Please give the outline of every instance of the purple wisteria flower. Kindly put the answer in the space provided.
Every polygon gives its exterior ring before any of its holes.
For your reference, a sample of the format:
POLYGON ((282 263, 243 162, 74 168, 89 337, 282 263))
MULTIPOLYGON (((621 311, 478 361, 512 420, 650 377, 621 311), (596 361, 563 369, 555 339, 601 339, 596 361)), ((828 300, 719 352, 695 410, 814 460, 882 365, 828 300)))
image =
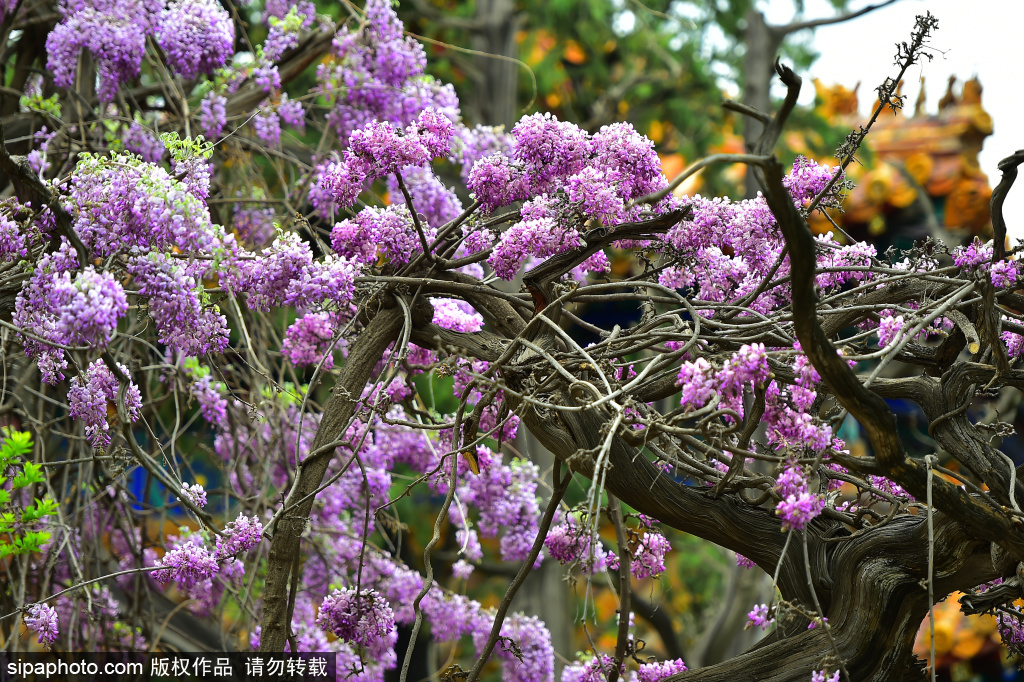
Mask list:
POLYGON ((769 618, 769 610, 767 604, 762 603, 754 607, 748 614, 748 622, 745 629, 755 626, 760 627, 764 630, 768 629, 775 621, 774 617, 769 618))
POLYGON ((430 300, 434 310, 433 323, 440 327, 457 331, 470 333, 480 331, 484 325, 484 318, 469 303, 456 299, 436 298, 430 300))
MULTIPOLYGON (((517 458, 509 465, 500 464, 500 458, 486 468, 481 460, 481 475, 461 478, 466 482, 458 487, 460 498, 466 503, 475 505, 480 509, 479 530, 484 537, 492 537, 502 534, 499 545, 501 558, 506 561, 521 561, 528 555, 537 532, 540 513, 536 495, 538 470, 537 466, 531 462, 517 458)), ((542 554, 537 560, 538 565, 542 558, 542 554)))
POLYGON ((676 659, 659 662, 641 664, 637 673, 637 682, 658 682, 678 673, 684 672, 688 669, 682 659, 676 659))
POLYGON ((366 182, 366 175, 358 169, 354 169, 345 161, 331 160, 318 165, 314 173, 316 179, 310 190, 310 200, 319 211, 326 216, 326 211, 335 205, 342 207, 350 206, 362 190, 366 182))
POLYGON ((222 394, 223 384, 219 382, 213 382, 211 374, 205 374, 194 381, 190 388, 190 392, 200 405, 200 410, 203 416, 208 422, 224 428, 228 427, 227 412, 227 401, 222 394))
MULTIPOLYGON (((110 426, 108 422, 108 405, 116 405, 119 388, 118 380, 102 360, 96 360, 80 375, 72 378, 68 396, 71 417, 83 421, 85 425, 85 432, 94 448, 104 448, 111 443, 110 426)), ((125 395, 125 406, 128 418, 133 422, 139 418, 142 405, 141 394, 137 386, 131 381, 125 395)), ((123 373, 128 374, 128 369, 122 365, 117 364, 123 373)))
POLYGON ((24 258, 28 256, 28 251, 24 236, 21 232, 17 223, 6 215, 0 213, 0 259, 4 262, 8 262, 24 258))
MULTIPOLYGON (((258 86, 266 93, 271 94, 281 89, 282 84, 280 74, 277 65, 267 61, 260 61, 253 71, 253 81, 258 86)), ((264 105, 268 104, 265 101, 264 105)))
POLYGON ((448 157, 451 151, 451 144, 454 133, 454 127, 450 118, 437 109, 433 108, 428 108, 420 113, 416 121, 409 126, 408 130, 409 134, 415 134, 419 136, 420 142, 432 158, 448 157))
POLYGON ((351 136, 345 158, 349 166, 366 177, 377 178, 399 171, 406 166, 419 166, 424 164, 431 158, 429 153, 416 134, 404 134, 389 123, 374 121, 362 129, 355 131, 351 136))
MULTIPOLYGON (((490 623, 482 613, 479 602, 459 594, 443 594, 436 585, 424 598, 422 602, 423 613, 431 626, 433 636, 440 642, 453 642, 465 635, 476 634, 476 628, 483 627, 489 631, 490 623)), ((411 613, 412 609, 404 605, 400 609, 411 613)), ((412 619, 401 618, 401 622, 408 622, 412 619)), ((389 595, 389 600, 394 604, 395 600, 389 595)), ((405 590, 412 584, 406 582, 405 590)), ((412 604, 413 594, 408 603, 412 604)))
POLYGON ((1015 285, 1019 279, 1019 261, 1013 260, 1003 260, 992 263, 994 247, 992 242, 982 243, 980 239, 976 237, 969 245, 955 248, 951 253, 955 264, 971 275, 978 276, 988 276, 991 280, 993 285, 999 288, 1015 285))
POLYGON ((565 252, 582 244, 582 238, 576 228, 560 219, 553 199, 545 194, 525 202, 521 209, 522 221, 513 225, 501 235, 499 241, 487 262, 494 270, 496 275, 502 279, 511 280, 527 258, 531 256, 543 258, 565 252))
POLYGON ((129 156, 115 154, 105 157, 82 154, 75 171, 70 177, 66 187, 70 201, 77 214, 75 229, 85 245, 94 255, 105 258, 117 254, 141 254, 152 250, 169 251, 175 248, 184 253, 193 253, 213 256, 229 246, 222 227, 213 224, 207 206, 189 190, 188 186, 172 177, 166 169, 129 156))
POLYGON ((605 224, 612 224, 624 220, 625 201, 617 192, 615 187, 619 173, 589 166, 566 179, 566 188, 569 200, 577 205, 584 216, 598 220, 605 224))
POLYGON ((88 50, 95 61, 99 81, 97 92, 102 103, 113 100, 121 83, 138 76, 145 51, 146 38, 152 31, 158 8, 141 0, 81 0, 77 2, 61 3, 64 18, 47 37, 46 46, 48 57, 47 67, 53 74, 57 87, 73 88, 80 54, 83 49, 88 50))
POLYGON ((249 294, 248 303, 254 310, 267 311, 272 307, 292 304, 311 305, 333 295, 344 301, 350 300, 354 271, 346 259, 336 259, 322 263, 314 262, 311 247, 294 232, 280 233, 270 246, 262 251, 261 257, 253 260, 241 260, 236 263, 236 272, 228 274, 225 281, 235 293, 245 292, 249 294), (332 275, 338 280, 331 285, 332 275))
MULTIPOLYGON (((797 206, 802 206, 823 190, 837 170, 827 165, 819 164, 813 160, 799 154, 795 160, 792 172, 783 179, 783 184, 793 199, 797 206)), ((840 175, 840 182, 844 176, 840 175)))
POLYGON ((965 247, 956 247, 951 253, 955 265, 964 269, 970 269, 990 262, 993 256, 994 248, 991 243, 983 244, 980 239, 976 237, 970 244, 965 247))
POLYGON ((283 93, 277 106, 277 110, 280 117, 285 123, 302 131, 305 129, 305 111, 302 102, 290 99, 287 93, 283 93))
POLYGON ((216 559, 223 559, 248 550, 255 546, 261 541, 263 530, 262 524, 255 515, 250 518, 240 513, 236 520, 227 524, 222 535, 218 536, 216 542, 216 559))
POLYGON ((269 146, 274 147, 278 146, 280 142, 280 117, 277 111, 269 105, 269 101, 265 100, 260 106, 259 111, 252 121, 253 128, 257 137, 269 146))
POLYGON ((682 362, 676 383, 682 388, 681 405, 694 409, 698 409, 708 402, 716 393, 710 379, 712 368, 710 362, 703 358, 698 357, 695 361, 682 362))
MULTIPOLYGON (((352 219, 343 221, 335 225, 331 235, 331 245, 338 254, 365 264, 371 263, 378 251, 397 265, 407 263, 415 254, 421 252, 422 248, 409 209, 403 204, 392 204, 382 209, 370 207, 363 210, 352 219)), ((432 240, 434 230, 425 230, 428 241, 432 240)))
POLYGON ((308 17, 303 24, 306 28, 315 16, 315 7, 313 3, 302 0, 267 0, 265 5, 267 14, 271 19, 270 23, 273 25, 273 19, 286 19, 293 11, 297 16, 308 17))
POLYGON ((209 197, 212 169, 210 162, 200 155, 195 155, 175 160, 173 168, 174 175, 181 181, 192 195, 204 202, 209 197))
POLYGON ((840 672, 838 669, 829 677, 825 670, 816 671, 812 672, 811 682, 840 682, 840 672))
POLYGON ((233 23, 227 10, 214 0, 175 0, 161 13, 156 30, 156 37, 167 58, 168 65, 184 78, 191 79, 201 74, 208 74, 225 65, 232 54, 235 36, 233 23))
POLYGON ((393 612, 385 599, 373 589, 365 589, 357 594, 356 590, 349 588, 335 590, 325 598, 319 610, 316 621, 318 626, 342 640, 364 648, 369 658, 381 658, 397 643, 397 631, 393 612))
POLYGON ((618 567, 618 557, 613 553, 607 552, 599 541, 593 542, 594 538, 589 529, 585 528, 574 516, 567 514, 562 522, 552 526, 545 541, 545 546, 550 556, 563 564, 578 562, 583 572, 594 573, 618 567))
POLYGON ((461 127, 455 133, 462 144, 456 146, 455 156, 462 164, 461 173, 462 181, 468 184, 471 171, 476 162, 497 153, 511 160, 512 154, 512 138, 502 127, 484 126, 478 125, 473 128, 461 127))
POLYGON ((324 359, 323 368, 327 370, 333 367, 333 353, 328 353, 337 327, 337 314, 326 312, 318 312, 305 314, 290 325, 285 334, 281 351, 283 356, 296 366, 314 365, 324 359))
POLYGON ((137 121, 134 121, 122 135, 122 142, 126 150, 138 155, 145 161, 151 163, 159 163, 166 153, 166 146, 154 133, 137 121))
POLYGON ((1001 339, 1006 345, 1009 358, 1017 358, 1024 354, 1024 336, 1013 332, 1006 331, 1001 333, 1001 339))
POLYGON ((440 156, 445 157, 449 156, 454 129, 450 118, 436 108, 426 108, 419 113, 418 117, 403 129, 385 121, 375 120, 354 131, 348 140, 349 146, 345 153, 345 162, 352 175, 373 179, 396 173, 409 166, 421 167, 433 158, 440 156))
MULTIPOLYGON (((605 653, 590 657, 587 661, 577 661, 564 667, 561 682, 603 682, 608 679, 609 673, 613 671, 615 666, 613 658, 605 653)), ((625 665, 620 666, 620 675, 625 674, 625 665)))
POLYGON ((664 562, 665 555, 671 550, 671 545, 668 539, 660 533, 647 531, 634 551, 630 565, 630 572, 636 579, 644 579, 650 577, 656 577, 662 574, 666 569, 664 562))
POLYGON ((49 650, 59 635, 59 624, 57 612, 50 606, 46 604, 33 604, 23 619, 24 624, 32 631, 38 634, 38 642, 49 650))
POLYGON ((515 164, 512 159, 501 153, 495 153, 476 161, 470 170, 467 187, 481 204, 483 211, 489 213, 500 207, 525 199, 529 196, 529 188, 521 164, 515 164))
POLYGON ((816 285, 824 290, 835 291, 848 282, 861 282, 870 279, 873 274, 865 270, 872 265, 872 261, 877 255, 877 250, 874 245, 862 242, 839 246, 835 244, 830 235, 819 236, 817 240, 820 245, 817 256, 818 268, 832 268, 839 271, 821 273, 815 277, 816 285))
POLYGON ((185 267, 162 253, 151 253, 147 256, 137 257, 129 260, 128 269, 139 287, 138 294, 148 298, 148 307, 158 329, 160 342, 187 356, 199 356, 211 351, 218 352, 224 349, 228 343, 227 321, 217 308, 204 305, 202 301, 205 293, 194 275, 189 274, 185 267))
POLYGON ((215 91, 211 91, 201 101, 198 115, 200 128, 205 137, 212 140, 219 138, 227 123, 226 112, 227 98, 215 91))
POLYGON ((539 113, 521 118, 512 129, 514 158, 524 164, 526 175, 529 179, 529 187, 532 195, 555 191, 557 180, 566 178, 582 170, 592 151, 592 144, 587 132, 570 122, 560 121, 550 113, 539 113))
MULTIPOLYGON (((297 46, 299 41, 299 34, 306 20, 305 16, 298 13, 293 6, 284 17, 270 16, 268 20, 269 28, 267 37, 263 45, 263 52, 264 58, 272 62, 277 62, 286 51, 297 46)), ((270 4, 276 4, 272 0, 270 4)))
MULTIPOLYGON (((461 202, 453 190, 444 185, 429 168, 408 166, 401 170, 402 179, 412 199, 412 204, 416 211, 429 226, 437 228, 457 217, 463 210, 461 202)), ((387 183, 389 195, 395 204, 405 204, 406 200, 398 185, 397 176, 389 176, 387 183)))
POLYGON ((168 551, 156 564, 162 568, 153 573, 154 579, 164 584, 175 581, 183 591, 191 591, 199 584, 211 579, 218 571, 217 559, 205 546, 201 535, 194 533, 180 540, 176 546, 168 551))
POLYGON ((444 84, 424 75, 426 56, 421 43, 403 34, 403 26, 387 0, 372 0, 366 4, 365 13, 369 29, 357 33, 346 29, 339 31, 333 43, 334 63, 321 65, 318 71, 319 87, 328 103, 333 105, 326 118, 333 129, 338 132, 343 146, 354 131, 362 128, 372 121, 388 121, 398 127, 409 125, 425 110, 433 108, 455 122, 460 118, 458 101, 451 84, 444 84))
POLYGON ((736 553, 736 566, 749 569, 756 567, 756 563, 743 555, 736 553))
POLYGON ((830 427, 811 414, 808 409, 815 399, 817 394, 814 387, 821 379, 796 344, 798 354, 793 364, 793 368, 798 384, 789 388, 785 393, 776 381, 770 381, 765 390, 765 411, 762 419, 766 426, 769 443, 776 444, 786 447, 805 447, 819 451, 834 445, 830 427))
POLYGON ((470 577, 474 570, 474 566, 470 563, 462 559, 460 559, 451 565, 452 575, 456 578, 466 580, 470 577))
POLYGON ((1002 260, 991 265, 990 274, 991 280, 993 285, 998 288, 1008 287, 1016 284, 1019 278, 1018 273, 1019 265, 1017 261, 1007 260, 1002 260))
POLYGON ((106 346, 111 340, 119 319, 127 312, 128 306, 126 295, 120 283, 109 273, 99 273, 90 265, 72 280, 68 271, 58 275, 49 283, 52 288, 47 293, 47 307, 55 315, 53 340, 66 345, 86 345, 92 347, 106 346))
POLYGON ((661 162, 650 139, 636 131, 629 122, 617 122, 603 127, 591 138, 594 154, 593 165, 615 179, 617 191, 620 197, 627 200, 636 198, 663 189, 668 183, 661 169, 661 162))
POLYGON ((904 327, 906 326, 903 315, 890 315, 881 317, 877 331, 879 339, 879 345, 884 348, 895 344, 902 340, 904 327))
MULTIPOLYGON (((516 642, 519 651, 514 652, 508 647, 498 647, 497 655, 503 662, 503 679, 507 682, 534 682, 553 679, 554 667, 554 650, 552 645, 550 632, 541 620, 533 616, 517 613, 505 619, 499 634, 516 642)), ((488 625, 478 626, 473 631, 474 643, 478 650, 482 647, 481 639, 486 637, 489 630, 488 625)))
POLYGON ((776 489, 783 498, 776 506, 776 512, 783 522, 783 530, 803 530, 807 523, 821 514, 824 508, 824 499, 819 495, 813 494, 808 490, 807 481, 804 473, 796 464, 791 462, 777 479, 776 489))
POLYGON ((203 486, 197 483, 190 486, 185 482, 182 482, 182 486, 179 494, 182 499, 187 499, 195 505, 201 508, 206 506, 207 502, 207 497, 206 492, 203 486))

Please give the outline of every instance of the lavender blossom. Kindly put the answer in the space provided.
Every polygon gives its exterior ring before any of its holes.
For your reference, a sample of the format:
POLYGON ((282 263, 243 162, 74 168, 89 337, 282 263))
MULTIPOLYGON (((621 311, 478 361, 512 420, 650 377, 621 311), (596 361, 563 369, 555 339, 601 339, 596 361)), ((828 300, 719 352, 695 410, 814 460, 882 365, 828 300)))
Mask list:
POLYGON ((49 650, 59 635, 58 613, 50 606, 45 604, 33 604, 23 619, 24 624, 32 631, 38 634, 38 642, 49 650))

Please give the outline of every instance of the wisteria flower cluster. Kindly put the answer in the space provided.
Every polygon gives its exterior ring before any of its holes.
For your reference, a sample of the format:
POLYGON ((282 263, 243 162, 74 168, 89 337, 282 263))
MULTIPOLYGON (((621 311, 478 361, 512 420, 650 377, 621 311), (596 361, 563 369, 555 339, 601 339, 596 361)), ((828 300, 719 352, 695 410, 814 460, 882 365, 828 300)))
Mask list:
POLYGON ((748 619, 747 628, 754 626, 759 627, 764 631, 774 624, 775 620, 774 616, 769 617, 770 610, 767 604, 762 603, 754 607, 748 614, 748 619))
POLYGON ((706 359, 702 358, 682 363, 676 382, 682 389, 681 404, 693 410, 703 407, 713 397, 718 396, 722 405, 735 411, 740 418, 744 415, 743 398, 745 391, 749 391, 767 381, 771 374, 769 367, 765 346, 761 344, 749 344, 741 347, 730 359, 725 362, 720 370, 715 370, 706 359))
POLYGON ((349 588, 335 590, 325 598, 317 616, 317 625, 344 641, 366 649, 367 655, 374 659, 382 658, 397 642, 397 631, 393 614, 386 600, 374 590, 367 589, 360 592, 349 588))
POLYGON ((824 507, 824 499, 819 495, 810 492, 806 475, 799 467, 790 462, 776 481, 776 489, 783 499, 776 505, 776 512, 783 522, 783 530, 803 530, 807 523, 821 514, 824 507))
POLYGON ((71 270, 77 263, 64 242, 61 250, 43 257, 41 265, 15 299, 14 323, 34 336, 25 336, 26 349, 32 357, 36 357, 45 382, 54 383, 63 379, 62 370, 68 365, 64 352, 59 346, 82 346, 90 348, 100 348, 106 346, 114 335, 119 320, 128 310, 127 296, 120 282, 109 273, 100 273, 90 266, 72 276, 71 270))
MULTIPOLYGON (((104 448, 111 443, 110 429, 111 413, 118 414, 119 382, 103 360, 95 360, 85 372, 73 378, 68 394, 71 416, 84 422, 86 435, 95 448, 104 448)), ((139 417, 142 404, 141 395, 137 386, 130 381, 124 394, 124 408, 129 420, 134 421, 139 417)), ((122 373, 128 374, 127 368, 123 365, 118 365, 122 373)))
POLYGON ((582 243, 578 226, 588 219, 609 225, 628 219, 632 214, 626 210, 626 202, 662 188, 666 183, 651 141, 638 133, 627 122, 606 126, 592 136, 571 123, 558 120, 549 114, 537 114, 521 120, 512 130, 511 157, 500 151, 474 162, 467 184, 487 212, 520 200, 529 199, 520 210, 522 220, 509 228, 500 238, 489 263, 500 278, 510 279, 528 256, 545 257, 566 251, 582 243))
POLYGON ((608 568, 617 569, 620 563, 617 554, 607 551, 593 533, 572 514, 566 514, 562 522, 552 526, 545 540, 545 545, 551 557, 563 564, 576 564, 586 573, 597 573, 608 568))
POLYGON ((343 161, 329 164, 321 171, 319 186, 329 192, 337 205, 349 206, 360 192, 367 181, 401 173, 407 169, 422 167, 435 157, 448 155, 453 133, 452 121, 436 110, 429 109, 422 112, 415 122, 411 123, 402 130, 387 122, 373 121, 351 133, 343 161))
POLYGON ((967 273, 977 276, 987 276, 995 287, 1000 288, 1011 286, 1017 283, 1018 279, 1019 262, 1015 260, 1001 260, 993 263, 994 246, 991 241, 983 244, 977 236, 968 246, 954 248, 951 253, 955 265, 961 268, 967 273))
POLYGON ((88 0, 62 3, 63 19, 47 37, 48 68, 53 72, 56 85, 66 88, 73 87, 80 54, 84 50, 88 50, 96 61, 99 78, 98 93, 102 101, 112 101, 122 83, 137 76, 144 56, 146 36, 152 32, 157 19, 153 7, 141 0, 88 0))
POLYGON ((632 553, 632 559, 630 565, 630 569, 633 576, 638 579, 660 576, 666 570, 664 559, 666 555, 671 549, 671 544, 667 538, 659 532, 648 531, 642 537, 632 553))
POLYGON ((23 619, 26 626, 32 631, 38 634, 38 642, 49 650, 59 635, 59 620, 57 612, 50 606, 46 604, 34 604, 23 619))
POLYGON ((186 482, 182 482, 180 494, 183 499, 187 499, 192 503, 201 508, 206 506, 207 502, 207 497, 206 492, 202 485, 197 483, 190 486, 186 482))

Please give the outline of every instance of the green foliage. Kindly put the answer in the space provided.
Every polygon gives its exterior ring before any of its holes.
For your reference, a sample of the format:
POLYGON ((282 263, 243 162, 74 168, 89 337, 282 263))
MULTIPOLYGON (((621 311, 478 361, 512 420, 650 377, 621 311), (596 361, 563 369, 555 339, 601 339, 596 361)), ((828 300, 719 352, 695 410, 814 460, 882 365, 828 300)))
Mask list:
POLYGON ((194 138, 180 138, 176 132, 162 133, 161 139, 175 160, 182 161, 195 157, 207 159, 213 155, 213 145, 206 142, 203 136, 199 135, 194 138))
POLYGON ((276 403, 284 410, 291 406, 300 406, 308 390, 308 386, 302 385, 297 386, 292 382, 283 382, 279 387, 265 386, 261 386, 260 393, 264 401, 276 403))
POLYGON ((10 493, 45 481, 41 466, 24 460, 32 451, 31 433, 15 431, 5 427, 0 433, 0 473, 12 469, 20 469, 10 481, 10 490, 6 490, 7 477, 0 474, 0 558, 17 554, 25 554, 37 551, 50 539, 50 533, 31 530, 34 523, 45 517, 57 513, 57 503, 50 497, 34 498, 30 504, 20 509, 10 493))
POLYGON ((59 97, 56 93, 44 99, 41 94, 27 95, 22 95, 19 101, 21 106, 33 111, 37 111, 47 115, 55 119, 61 119, 61 107, 59 103, 59 97))

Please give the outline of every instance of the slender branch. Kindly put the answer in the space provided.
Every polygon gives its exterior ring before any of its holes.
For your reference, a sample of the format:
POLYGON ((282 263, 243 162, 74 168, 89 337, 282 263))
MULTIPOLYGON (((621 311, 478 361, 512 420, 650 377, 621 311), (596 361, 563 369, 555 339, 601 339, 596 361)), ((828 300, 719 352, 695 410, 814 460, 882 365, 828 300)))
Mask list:
POLYGON ((773 31, 782 36, 798 31, 817 28, 823 26, 832 25, 849 21, 897 2, 899 0, 887 0, 877 5, 869 5, 857 11, 830 18, 825 18, 792 23, 787 25, 771 27, 773 31))
POLYGON ((998 167, 1002 174, 1002 178, 992 193, 990 205, 990 212, 994 236, 994 249, 992 261, 993 263, 1006 257, 1006 235, 1007 229, 1003 212, 1003 204, 1016 179, 1018 172, 1018 166, 1024 163, 1024 150, 1019 150, 999 162, 998 167))
POLYGON ((542 548, 555 513, 572 477, 572 471, 567 471, 565 476, 561 478, 561 461, 556 458, 552 471, 552 494, 539 524, 537 535, 529 553, 523 562, 516 576, 510 584, 497 609, 490 633, 473 667, 466 678, 467 682, 473 682, 479 678, 480 673, 490 656, 499 637, 502 624, 513 599, 531 571, 542 548))
POLYGON ((608 672, 608 682, 617 682, 627 652, 629 624, 631 608, 630 562, 631 556, 626 536, 621 503, 613 494, 609 494, 608 499, 609 514, 615 529, 619 561, 619 596, 618 627, 613 666, 612 670, 608 672))

